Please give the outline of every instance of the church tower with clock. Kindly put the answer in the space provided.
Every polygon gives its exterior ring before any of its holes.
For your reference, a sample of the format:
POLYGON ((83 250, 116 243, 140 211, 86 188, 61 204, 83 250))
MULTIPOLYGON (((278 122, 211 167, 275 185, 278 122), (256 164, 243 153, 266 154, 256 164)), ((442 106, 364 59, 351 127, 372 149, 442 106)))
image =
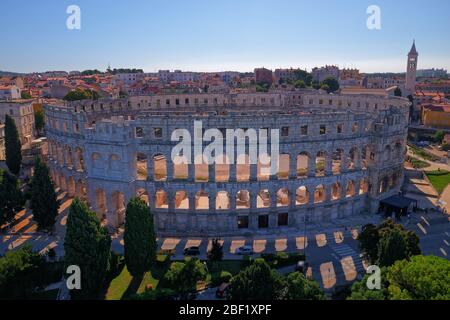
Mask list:
POLYGON ((415 92, 416 81, 416 77, 418 58, 418 53, 416 49, 415 42, 414 40, 411 50, 408 54, 407 70, 406 77, 406 83, 405 88, 407 92, 407 95, 411 94, 412 96, 415 92))

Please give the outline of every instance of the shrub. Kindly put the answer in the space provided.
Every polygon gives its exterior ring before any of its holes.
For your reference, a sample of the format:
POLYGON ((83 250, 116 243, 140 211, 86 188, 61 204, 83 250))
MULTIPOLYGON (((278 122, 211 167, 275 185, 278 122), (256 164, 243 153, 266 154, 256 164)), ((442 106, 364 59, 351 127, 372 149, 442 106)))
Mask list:
POLYGON ((229 283, 232 277, 232 275, 230 272, 224 271, 219 272, 221 273, 216 273, 212 274, 211 279, 211 286, 214 287, 220 286, 223 283, 229 283))

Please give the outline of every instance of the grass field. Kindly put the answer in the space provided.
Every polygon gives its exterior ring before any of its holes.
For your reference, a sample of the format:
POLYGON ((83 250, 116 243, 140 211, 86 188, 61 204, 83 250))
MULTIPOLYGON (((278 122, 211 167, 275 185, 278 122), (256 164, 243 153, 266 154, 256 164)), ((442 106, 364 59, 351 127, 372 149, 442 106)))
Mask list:
POLYGON ((426 172, 427 176, 431 183, 439 194, 441 194, 450 182, 450 172, 442 170, 438 171, 434 171, 426 172))

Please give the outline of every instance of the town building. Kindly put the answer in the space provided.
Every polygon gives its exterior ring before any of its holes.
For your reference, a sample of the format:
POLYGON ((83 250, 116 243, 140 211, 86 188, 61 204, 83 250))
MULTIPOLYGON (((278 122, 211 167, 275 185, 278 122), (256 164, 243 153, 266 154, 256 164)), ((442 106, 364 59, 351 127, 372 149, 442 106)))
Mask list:
POLYGON ((271 70, 264 68, 256 68, 255 70, 254 68, 255 82, 258 84, 266 84, 270 86, 272 85, 273 81, 273 75, 272 70, 271 70))
POLYGON ((9 85, 7 86, 0 86, 0 100, 11 100, 20 99, 21 97, 21 92, 20 88, 14 85, 9 85))
POLYGON ((334 78, 338 80, 340 75, 340 71, 338 67, 336 66, 330 66, 326 65, 328 66, 318 68, 318 67, 313 68, 311 74, 314 82, 319 82, 319 83, 330 77, 334 78))
POLYGON ((422 122, 424 126, 435 128, 444 129, 450 129, 450 106, 449 102, 444 104, 427 104, 421 105, 422 111, 422 122))
POLYGON ((23 148, 28 148, 33 140, 35 128, 34 123, 34 118, 33 101, 27 100, 18 100, 14 101, 0 101, 0 123, 5 124, 5 116, 9 115, 15 122, 19 135, 23 148))
POLYGON ((431 69, 425 69, 417 70, 417 77, 422 78, 446 78, 448 77, 448 73, 447 70, 443 69, 437 69, 433 68, 431 69))

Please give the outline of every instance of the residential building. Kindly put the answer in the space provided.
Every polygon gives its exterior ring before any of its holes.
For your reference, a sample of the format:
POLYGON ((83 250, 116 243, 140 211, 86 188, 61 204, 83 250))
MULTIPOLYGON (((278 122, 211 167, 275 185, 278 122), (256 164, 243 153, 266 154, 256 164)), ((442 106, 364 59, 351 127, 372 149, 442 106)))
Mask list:
POLYGON ((436 104, 422 105, 422 122, 424 126, 443 129, 450 129, 450 104, 447 103, 443 104, 436 104))
POLYGON ((257 68, 254 70, 255 78, 255 82, 258 84, 263 84, 272 85, 273 81, 273 77, 272 70, 271 70, 264 68, 257 68))
POLYGON ((448 75, 447 70, 443 69, 437 69, 434 68, 430 69, 425 69, 417 70, 417 77, 426 78, 446 78, 448 75))
POLYGON ((0 123, 5 123, 5 116, 8 115, 15 121, 23 147, 25 148, 29 147, 30 144, 34 138, 34 120, 33 101, 29 100, 19 100, 17 101, 0 101, 0 123))
POLYGON ((21 92, 20 88, 14 85, 9 85, 7 86, 0 86, 0 100, 11 100, 20 99, 21 97, 21 92))
POLYGON ((327 78, 331 77, 337 79, 335 80, 339 79, 340 73, 340 69, 336 66, 330 66, 326 65, 328 66, 317 68, 318 67, 313 68, 311 73, 312 75, 313 81, 320 82, 321 82, 327 78))

